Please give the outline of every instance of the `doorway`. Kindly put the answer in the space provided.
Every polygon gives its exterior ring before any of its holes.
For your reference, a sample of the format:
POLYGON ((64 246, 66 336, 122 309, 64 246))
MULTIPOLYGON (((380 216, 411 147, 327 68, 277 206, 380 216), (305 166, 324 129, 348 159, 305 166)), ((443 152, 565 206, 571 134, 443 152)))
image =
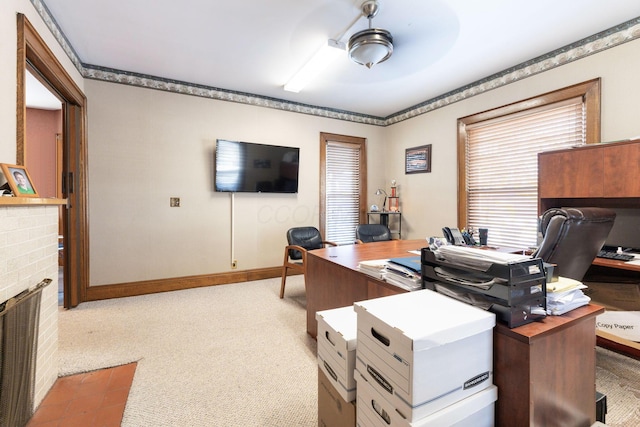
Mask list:
POLYGON ((86 139, 86 98, 78 87, 24 15, 17 14, 18 57, 17 78, 17 129, 16 164, 26 165, 27 160, 28 142, 25 137, 27 124, 26 115, 26 80, 27 70, 61 101, 62 123, 60 158, 62 173, 56 177, 56 186, 59 178, 60 193, 67 203, 61 210, 60 219, 64 249, 63 277, 64 287, 63 304, 65 308, 72 308, 84 301, 89 281, 89 271, 87 197, 86 170, 87 166, 86 139))

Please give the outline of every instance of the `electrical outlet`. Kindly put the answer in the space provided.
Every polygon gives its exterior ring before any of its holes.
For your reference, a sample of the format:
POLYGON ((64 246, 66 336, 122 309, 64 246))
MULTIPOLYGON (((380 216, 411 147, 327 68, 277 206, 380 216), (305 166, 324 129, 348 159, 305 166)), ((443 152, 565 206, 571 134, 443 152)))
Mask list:
POLYGON ((180 207, 180 198, 178 197, 171 197, 170 200, 170 207, 180 207))
POLYGON ((232 269, 237 269, 237 260, 233 260, 231 266, 232 269))

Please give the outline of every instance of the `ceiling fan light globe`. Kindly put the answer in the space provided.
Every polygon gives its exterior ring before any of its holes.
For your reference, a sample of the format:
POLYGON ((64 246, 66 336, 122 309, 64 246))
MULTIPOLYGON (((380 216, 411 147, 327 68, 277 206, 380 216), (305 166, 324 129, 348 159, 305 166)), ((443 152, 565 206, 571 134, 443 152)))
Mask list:
POLYGON ((393 40, 391 35, 388 31, 380 29, 367 29, 354 34, 349 40, 348 45, 348 52, 350 59, 359 64, 364 65, 369 68, 376 64, 383 62, 389 58, 393 52, 393 40))

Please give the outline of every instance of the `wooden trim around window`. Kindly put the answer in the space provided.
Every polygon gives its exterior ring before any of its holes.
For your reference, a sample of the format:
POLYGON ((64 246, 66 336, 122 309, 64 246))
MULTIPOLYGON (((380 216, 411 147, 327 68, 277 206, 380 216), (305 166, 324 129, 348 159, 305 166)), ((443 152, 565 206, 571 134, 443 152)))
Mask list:
POLYGON ((586 144, 601 142, 601 78, 591 80, 500 107, 458 119, 457 124, 458 186, 458 227, 465 227, 467 223, 466 165, 466 126, 475 123, 516 113, 581 96, 583 97, 586 109, 586 144))
POLYGON ((320 132, 320 183, 319 200, 319 230, 322 236, 326 236, 326 204, 325 200, 326 184, 326 146, 329 141, 334 141, 360 145, 361 154, 360 159, 361 185, 359 211, 359 223, 366 223, 367 199, 367 172, 366 149, 366 138, 320 132))

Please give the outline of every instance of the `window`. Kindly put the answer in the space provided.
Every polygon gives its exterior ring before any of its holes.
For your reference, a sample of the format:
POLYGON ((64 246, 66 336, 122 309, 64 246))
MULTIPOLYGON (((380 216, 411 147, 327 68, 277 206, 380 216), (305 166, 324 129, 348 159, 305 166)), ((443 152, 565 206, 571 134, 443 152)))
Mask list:
POLYGON ((521 248, 535 245, 537 234, 538 202, 537 187, 538 183, 537 162, 537 153, 599 141, 599 80, 594 80, 486 112, 463 118, 458 120, 459 134, 458 147, 459 165, 459 226, 475 229, 489 228, 489 245, 521 248))
POLYGON ((366 165, 365 140, 360 138, 322 133, 321 138, 321 169, 320 230, 324 239, 340 244, 352 244, 355 240, 355 229, 358 224, 364 222, 366 199, 366 165))

